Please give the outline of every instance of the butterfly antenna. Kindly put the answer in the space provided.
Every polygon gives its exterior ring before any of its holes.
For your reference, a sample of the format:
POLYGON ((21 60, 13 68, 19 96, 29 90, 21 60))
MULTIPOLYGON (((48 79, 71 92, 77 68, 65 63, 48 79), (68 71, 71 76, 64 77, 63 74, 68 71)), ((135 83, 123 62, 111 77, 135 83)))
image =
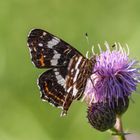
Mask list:
POLYGON ((89 47, 89 42, 88 33, 85 33, 85 35, 87 42, 87 43, 89 47))
MULTIPOLYGON (((85 33, 85 37, 88 45, 88 47, 90 47, 89 38, 88 37, 88 33, 85 33)), ((86 58, 89 58, 89 51, 87 51, 86 56, 86 58)))

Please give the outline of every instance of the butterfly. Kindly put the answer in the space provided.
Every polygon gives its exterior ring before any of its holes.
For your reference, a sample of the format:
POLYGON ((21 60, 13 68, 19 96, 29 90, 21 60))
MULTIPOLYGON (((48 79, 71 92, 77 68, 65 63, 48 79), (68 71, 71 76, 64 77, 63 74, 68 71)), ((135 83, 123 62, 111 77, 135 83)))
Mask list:
POLYGON ((62 116, 66 115, 69 108, 73 100, 78 100, 82 97, 86 84, 87 80, 90 76, 92 74, 92 70, 93 66, 95 63, 95 58, 89 59, 84 56, 77 50, 73 47, 61 39, 44 30, 40 29, 32 29, 28 36, 27 43, 30 51, 31 57, 31 59, 34 65, 38 68, 43 69, 47 69, 44 73, 40 75, 38 79, 38 83, 41 93, 41 98, 43 101, 47 101, 54 106, 62 109, 61 116, 62 116))

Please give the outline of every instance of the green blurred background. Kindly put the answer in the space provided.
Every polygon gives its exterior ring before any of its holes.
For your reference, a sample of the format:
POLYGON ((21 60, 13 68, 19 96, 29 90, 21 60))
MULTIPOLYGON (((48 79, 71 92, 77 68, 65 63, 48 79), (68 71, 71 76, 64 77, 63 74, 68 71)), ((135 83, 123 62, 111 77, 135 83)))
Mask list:
MULTIPOLYGON (((99 140, 106 140, 110 139, 110 135, 107 133, 102 133, 95 130, 87 123, 86 114, 86 107, 84 103, 78 102, 74 102, 70 108, 68 116, 63 118, 60 117, 60 109, 55 108, 41 101, 39 95, 39 90, 36 83, 37 76, 45 70, 40 70, 34 67, 31 62, 27 45, 27 36, 29 31, 33 28, 42 28, 62 38, 74 46, 84 54, 89 48, 83 33, 88 32, 89 36, 90 44, 94 43, 95 45, 99 43, 103 44, 106 39, 111 44, 117 41, 124 43, 128 43, 131 53, 131 57, 140 60, 139 52, 140 42, 140 1, 138 0, 86 0, 10 0, 0 0, 0 140, 28 140, 32 139, 37 140, 78 140, 76 139, 84 140, 88 139, 99 140)), ((131 103, 129 109, 123 117, 124 125, 125 129, 131 132, 140 133, 140 122, 139 118, 140 114, 140 96, 136 93, 133 97, 135 104, 131 103)))

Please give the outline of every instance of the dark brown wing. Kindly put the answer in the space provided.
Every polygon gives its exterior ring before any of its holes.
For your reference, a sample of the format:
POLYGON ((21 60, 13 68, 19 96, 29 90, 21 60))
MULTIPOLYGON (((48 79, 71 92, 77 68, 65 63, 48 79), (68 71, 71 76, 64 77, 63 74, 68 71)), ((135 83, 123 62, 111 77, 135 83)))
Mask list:
POLYGON ((91 61, 87 59, 79 52, 77 50, 61 39, 43 30, 39 29, 35 29, 30 32, 30 33, 28 37, 28 45, 30 50, 31 56, 33 62, 37 68, 51 68, 51 69, 45 72, 40 76, 38 80, 38 84, 40 88, 41 94, 41 98, 46 101, 57 107, 61 107, 63 111, 62 110, 62 115, 66 114, 66 113, 69 108, 69 107, 74 99, 78 99, 82 96, 86 83, 87 79, 91 73, 92 69, 92 65, 91 61))
POLYGON ((66 80, 65 80, 67 73, 67 68, 65 67, 62 67, 58 68, 54 68, 45 72, 40 76, 38 80, 38 84, 40 88, 41 94, 41 99, 45 101, 47 101, 53 105, 57 107, 62 108, 62 115, 65 115, 69 107, 73 100, 72 94, 69 94, 66 89, 66 80), (69 95, 69 99, 68 97, 69 95))
POLYGON ((41 29, 33 29, 29 34, 27 42, 28 42, 28 46, 30 50, 32 62, 34 63, 36 67, 41 68, 49 68, 63 66, 69 65, 68 64, 70 60, 74 55, 78 54, 82 55, 81 53, 77 51, 77 50, 61 39, 55 36, 48 32, 41 29))

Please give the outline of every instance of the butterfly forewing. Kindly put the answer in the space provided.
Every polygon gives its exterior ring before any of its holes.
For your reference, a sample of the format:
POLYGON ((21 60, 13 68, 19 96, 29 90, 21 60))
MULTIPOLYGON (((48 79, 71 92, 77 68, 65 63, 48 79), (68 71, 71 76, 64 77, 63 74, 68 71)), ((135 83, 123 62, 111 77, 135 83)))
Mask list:
POLYGON ((51 34, 50 33, 40 29, 35 29, 30 32, 30 33, 28 37, 28 45, 30 50, 31 56, 31 58, 33 62, 37 68, 50 68, 52 69, 48 70, 41 75, 38 80, 38 84, 40 88, 41 94, 41 98, 46 101, 50 102, 52 104, 57 107, 61 107, 63 111, 62 115, 66 113, 69 108, 69 107, 74 99, 79 99, 82 95, 86 84, 87 78, 91 75, 92 69, 92 62, 88 59, 86 59, 83 55, 70 45, 61 39, 51 34))
POLYGON ((80 54, 77 50, 72 47, 67 43, 61 39, 51 34, 50 33, 40 29, 33 29, 30 33, 28 39, 28 47, 29 45, 32 60, 36 67, 41 68, 49 68, 63 66, 67 66, 70 60, 74 55, 79 54, 80 54))

